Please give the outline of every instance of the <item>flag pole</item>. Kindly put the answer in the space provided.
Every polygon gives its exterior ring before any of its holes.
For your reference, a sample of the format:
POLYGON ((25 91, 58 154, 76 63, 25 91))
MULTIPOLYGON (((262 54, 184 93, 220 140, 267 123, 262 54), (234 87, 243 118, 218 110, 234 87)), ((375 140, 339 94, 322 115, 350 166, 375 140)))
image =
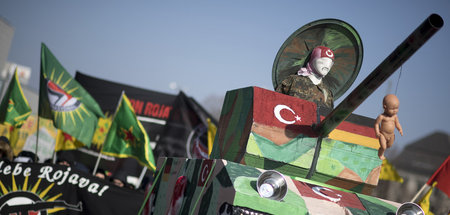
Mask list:
MULTIPOLYGON (((39 89, 38 106, 37 123, 36 137, 35 154, 35 161, 33 162, 37 162, 38 152, 39 132, 40 134, 40 120, 41 98, 41 93, 42 71, 40 72, 39 89)), ((41 61, 41 69, 42 67, 42 59, 41 61)), ((52 121, 52 125, 54 125, 53 119, 52 121)), ((55 163, 55 162, 56 161, 52 162, 55 163)))
POLYGON ((96 161, 96 163, 93 170, 92 175, 94 176, 98 168, 100 162, 101 156, 101 152, 100 150, 98 157, 96 161))
POLYGON ((142 171, 138 180, 138 183, 136 188, 137 190, 140 186, 147 170, 148 169, 147 166, 143 166, 145 167, 142 169, 142 171))
POLYGON ((426 182, 421 188, 415 195, 411 201, 409 202, 416 202, 424 191, 426 189, 428 190, 425 193, 429 191, 429 190, 433 187, 429 186, 426 182))
POLYGON ((163 163, 159 171, 156 171, 156 168, 155 170, 156 172, 154 173, 158 172, 155 179, 154 180, 151 187, 147 193, 147 194, 143 203, 141 206, 140 211, 139 209, 138 215, 142 215, 142 213, 144 209, 145 205, 147 202, 160 177, 161 174, 164 170, 166 163, 168 159, 169 158, 165 158, 163 163))
MULTIPOLYGON (((101 158, 101 153, 103 149, 105 142, 102 145, 102 147, 100 151, 99 150, 99 155, 96 162, 95 166, 93 170, 92 175, 96 175, 95 174, 98 168, 101 158)), ((121 96, 117 105, 116 110, 114 114, 113 119, 113 121, 115 117, 118 109, 122 101, 124 93, 124 91, 122 91, 121 96)), ((109 129, 107 136, 106 136, 107 138, 110 131, 109 129)), ((106 142, 106 139, 105 140, 106 142)))

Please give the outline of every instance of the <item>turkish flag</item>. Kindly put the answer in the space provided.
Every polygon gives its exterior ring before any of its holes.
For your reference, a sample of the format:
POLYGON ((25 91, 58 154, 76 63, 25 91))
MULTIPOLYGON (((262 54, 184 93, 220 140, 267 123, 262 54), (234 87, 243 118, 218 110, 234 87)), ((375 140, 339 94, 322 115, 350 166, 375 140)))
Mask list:
POLYGON ((354 208, 362 210, 366 210, 365 208, 359 199, 356 194, 333 189, 319 186, 306 183, 299 181, 293 180, 294 184, 302 196, 307 197, 324 200, 336 203, 337 204, 342 207, 354 208))
POLYGON ((268 126, 272 126, 281 128, 300 126, 310 126, 317 122, 316 104, 305 100, 271 91, 255 87, 254 90, 254 107, 253 112, 254 121, 257 123, 268 126))
POLYGON ((436 187, 445 193, 450 199, 450 156, 447 157, 447 158, 438 169, 430 178, 427 183, 428 185, 432 186, 433 182, 437 181, 437 185, 436 187))

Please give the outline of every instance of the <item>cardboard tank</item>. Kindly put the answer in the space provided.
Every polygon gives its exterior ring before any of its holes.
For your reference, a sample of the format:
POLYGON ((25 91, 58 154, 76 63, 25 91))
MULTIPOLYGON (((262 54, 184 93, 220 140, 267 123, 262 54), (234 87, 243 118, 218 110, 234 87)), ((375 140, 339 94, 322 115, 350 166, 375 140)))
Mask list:
MULTIPOLYGON (((371 192, 377 185, 382 162, 377 153, 379 146, 373 127, 375 120, 352 113, 360 104, 437 31, 444 25, 440 15, 432 14, 413 32, 357 87, 334 109, 324 108, 313 102, 258 87, 250 87, 228 91, 225 98, 210 159, 160 158, 157 164, 158 170, 149 200, 150 214, 353 214, 394 214, 399 210, 420 211, 416 205, 412 203, 402 205, 398 203, 369 196, 371 192)), ((331 71, 323 80, 336 99, 348 89, 355 79, 361 66, 363 53, 362 43, 356 31, 348 24, 342 21, 333 19, 324 19, 307 24, 292 34, 281 47, 275 60, 272 77, 275 90, 288 75, 295 73, 306 62, 308 54, 316 46, 327 46, 334 51, 335 63, 331 71)))

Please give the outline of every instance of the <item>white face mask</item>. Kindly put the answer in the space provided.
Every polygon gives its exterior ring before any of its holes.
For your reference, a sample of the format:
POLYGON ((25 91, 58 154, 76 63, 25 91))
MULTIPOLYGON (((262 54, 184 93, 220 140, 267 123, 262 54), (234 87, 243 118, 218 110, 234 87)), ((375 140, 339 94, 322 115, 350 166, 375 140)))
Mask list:
POLYGON ((334 63, 332 59, 327 57, 321 57, 313 60, 312 65, 315 70, 318 74, 322 75, 322 77, 327 75, 334 63))

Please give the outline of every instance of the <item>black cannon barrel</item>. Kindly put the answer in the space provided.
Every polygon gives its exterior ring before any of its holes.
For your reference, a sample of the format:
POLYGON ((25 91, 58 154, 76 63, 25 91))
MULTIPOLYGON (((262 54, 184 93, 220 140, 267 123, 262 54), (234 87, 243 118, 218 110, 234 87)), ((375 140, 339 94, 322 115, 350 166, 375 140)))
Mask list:
POLYGON ((431 14, 428 18, 411 33, 387 58, 375 68, 373 72, 369 74, 365 80, 360 84, 330 113, 319 124, 316 128, 316 132, 321 136, 326 136, 351 114, 357 107, 381 85, 385 81, 427 41, 430 38, 443 26, 444 22, 442 18, 437 14, 431 14))

